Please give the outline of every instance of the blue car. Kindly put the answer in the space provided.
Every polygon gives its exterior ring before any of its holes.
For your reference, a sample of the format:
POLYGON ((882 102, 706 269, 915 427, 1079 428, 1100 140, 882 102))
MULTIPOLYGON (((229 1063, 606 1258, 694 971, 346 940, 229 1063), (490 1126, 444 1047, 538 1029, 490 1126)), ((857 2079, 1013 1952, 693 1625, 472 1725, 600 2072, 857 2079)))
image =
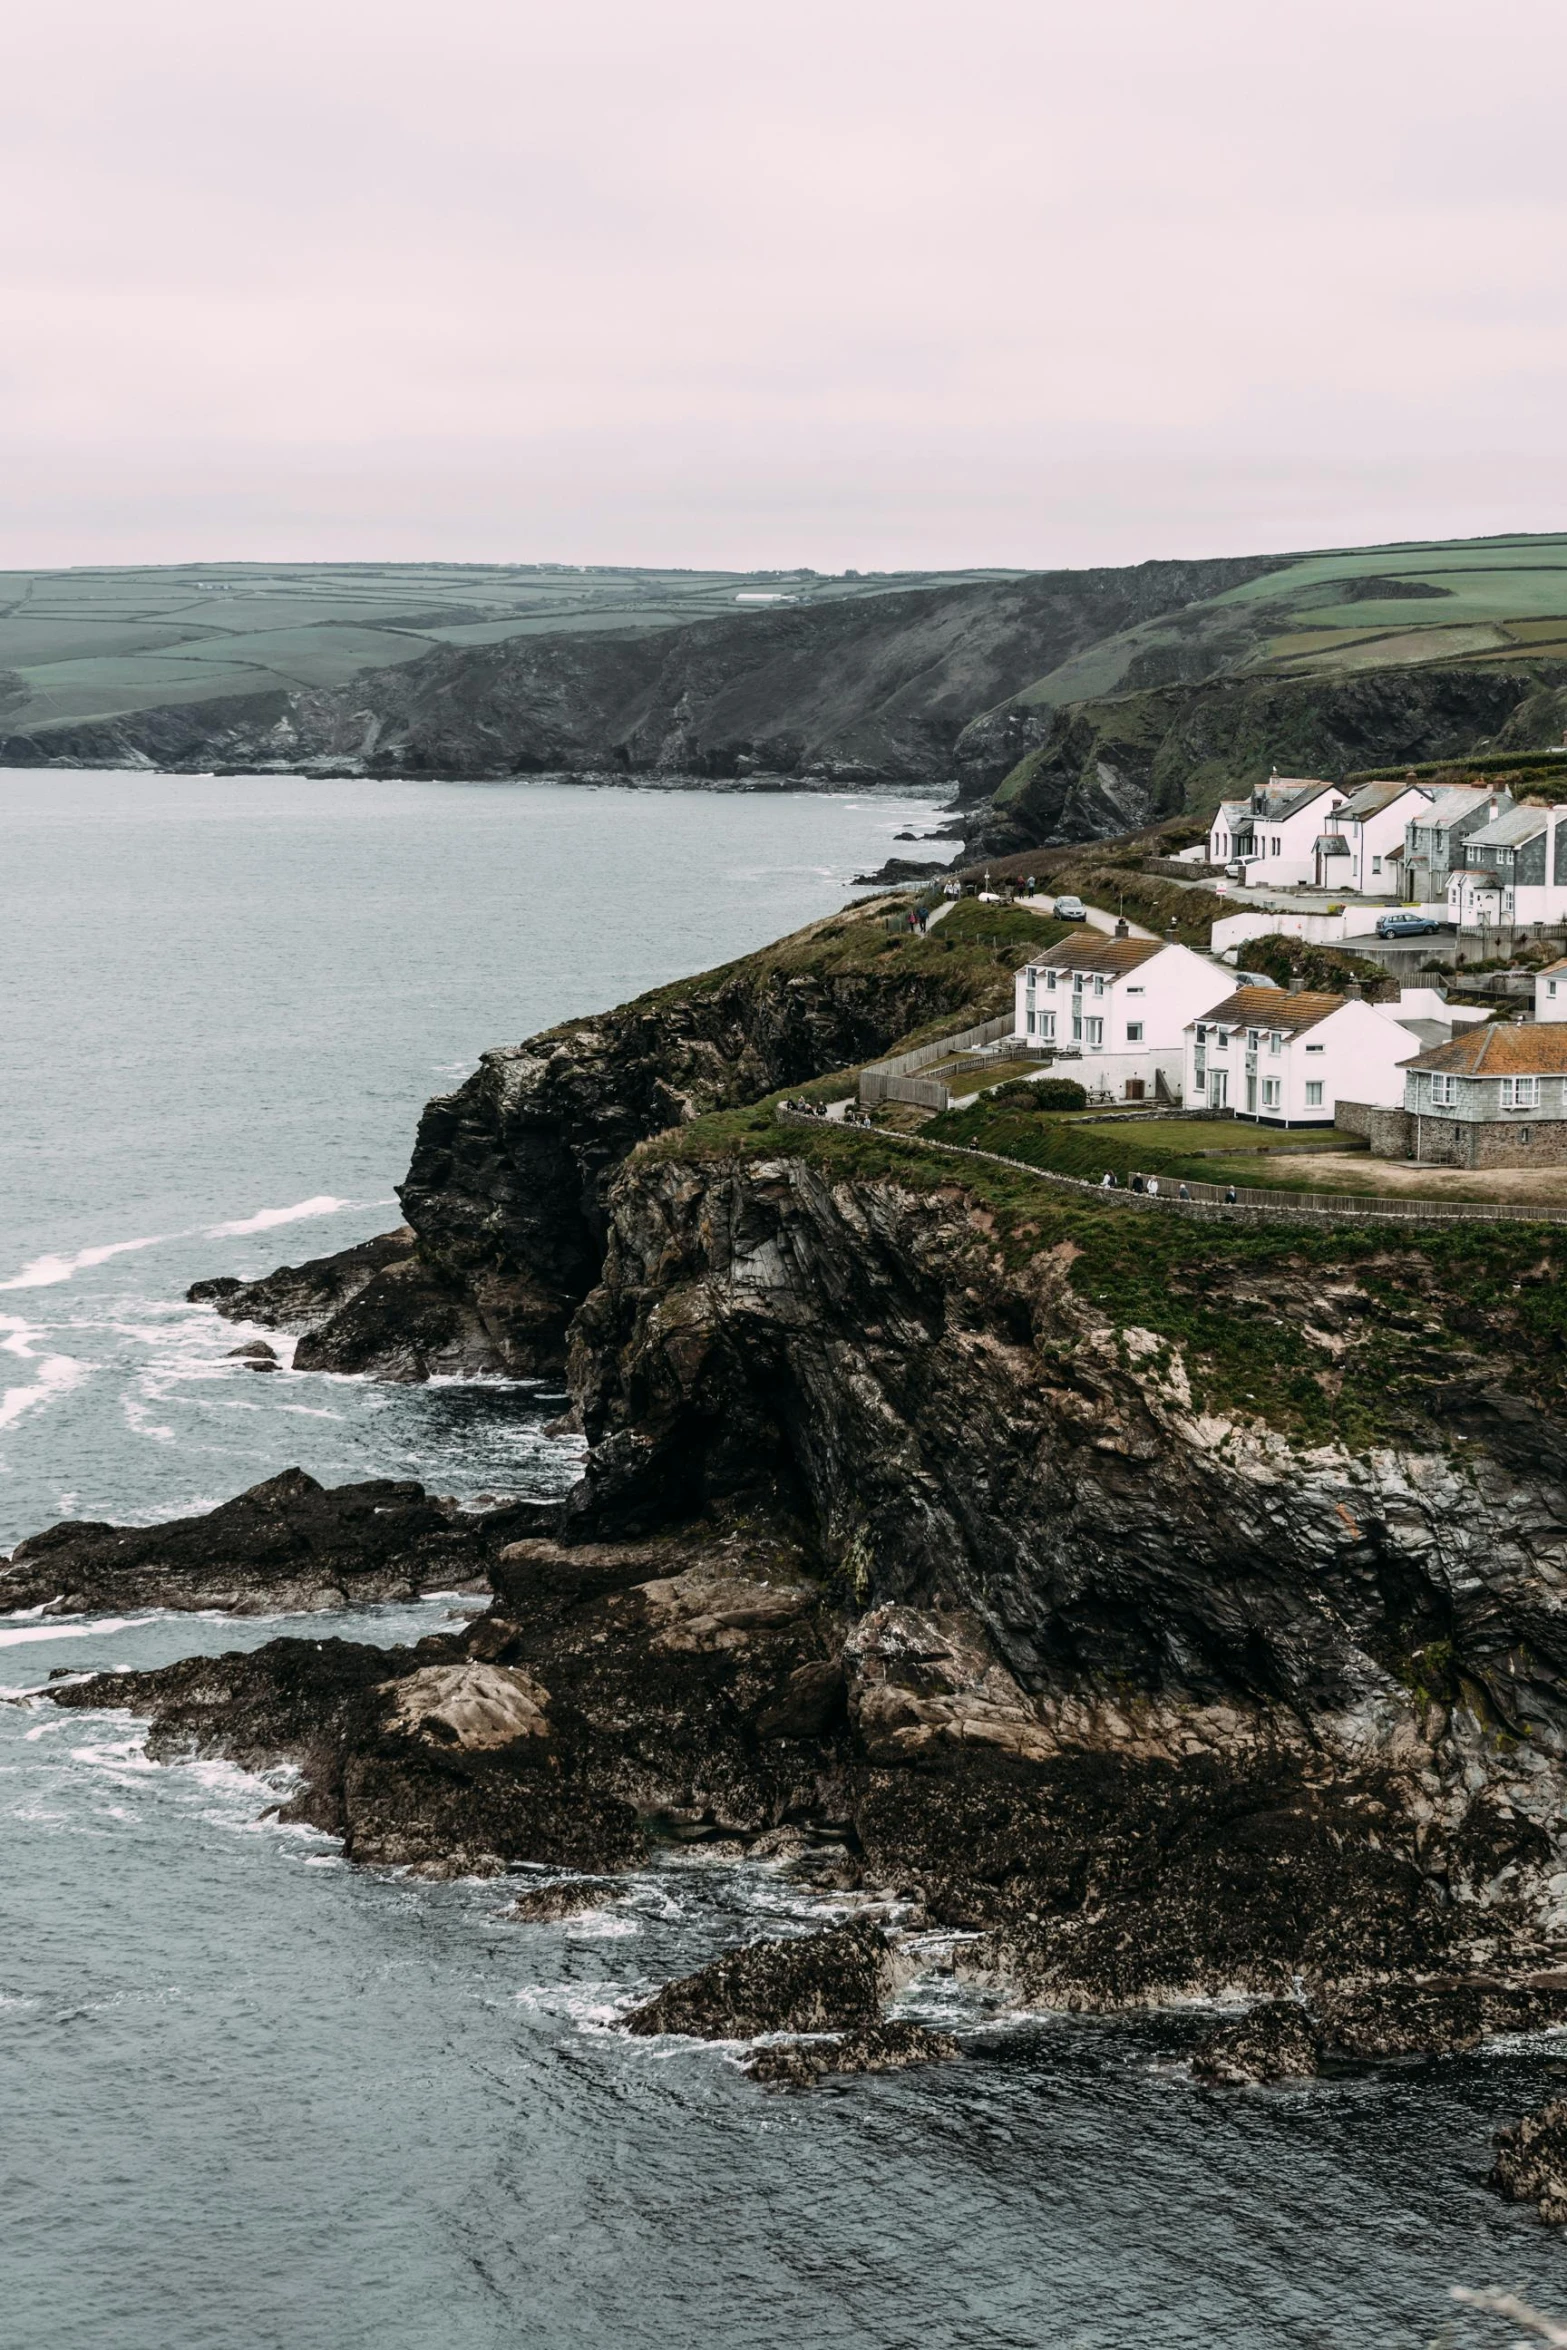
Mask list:
POLYGON ((1385 939, 1410 938, 1439 933, 1441 927, 1439 923, 1414 913, 1388 913, 1379 917, 1376 924, 1376 936, 1385 939))

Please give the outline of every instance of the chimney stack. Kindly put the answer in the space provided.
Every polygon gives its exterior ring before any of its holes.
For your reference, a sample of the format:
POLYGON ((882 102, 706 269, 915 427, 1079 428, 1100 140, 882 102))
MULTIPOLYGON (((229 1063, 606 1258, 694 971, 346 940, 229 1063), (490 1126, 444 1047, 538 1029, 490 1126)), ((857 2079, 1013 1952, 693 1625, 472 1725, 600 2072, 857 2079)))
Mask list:
POLYGON ((1297 995, 1305 991, 1305 981, 1304 976, 1297 974, 1292 974, 1288 982, 1288 994, 1297 995))
POLYGON ((1129 937, 1129 926, 1124 918, 1118 918, 1114 927, 1113 936, 1118 939, 1129 937))

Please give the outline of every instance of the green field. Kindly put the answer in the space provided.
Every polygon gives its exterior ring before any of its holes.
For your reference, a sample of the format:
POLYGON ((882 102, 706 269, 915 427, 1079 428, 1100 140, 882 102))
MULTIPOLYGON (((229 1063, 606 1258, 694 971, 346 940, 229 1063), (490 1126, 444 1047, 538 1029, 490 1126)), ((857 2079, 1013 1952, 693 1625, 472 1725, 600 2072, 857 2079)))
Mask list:
POLYGON ((225 696, 340 684, 361 670, 406 663, 441 646, 486 645, 519 636, 609 629, 635 632, 777 608, 737 600, 758 592, 803 605, 1018 576, 1004 571, 850 576, 637 570, 550 565, 362 564, 332 565, 196 564, 188 566, 0 573, 0 710, 6 727, 20 732, 225 696))
POLYGON ((1567 533, 1349 550, 1310 555, 1173 615, 1107 637, 1039 678, 1015 698, 1024 705, 1055 707, 1198 674, 1319 675, 1447 661, 1491 663, 1531 654, 1567 655, 1567 533))

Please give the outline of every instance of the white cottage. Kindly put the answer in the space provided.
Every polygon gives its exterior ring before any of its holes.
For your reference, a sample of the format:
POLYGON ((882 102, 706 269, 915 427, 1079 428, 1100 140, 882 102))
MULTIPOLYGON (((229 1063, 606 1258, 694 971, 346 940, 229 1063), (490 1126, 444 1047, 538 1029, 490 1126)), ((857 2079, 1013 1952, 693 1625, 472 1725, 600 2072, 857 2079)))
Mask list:
POLYGON ((1358 896, 1400 898, 1408 827, 1429 811, 1434 795, 1430 788, 1403 779, 1368 784, 1353 792, 1325 816, 1315 853, 1326 886, 1342 888, 1358 896), (1330 844, 1341 840, 1342 850, 1330 844))
POLYGON ((1238 1117, 1273 1126, 1332 1126, 1339 1099, 1390 1107, 1402 1104, 1405 1088, 1403 1067, 1416 1036, 1363 1001, 1336 994, 1245 986, 1189 1024, 1185 1033, 1184 1095, 1188 1108, 1229 1109, 1238 1117))
POLYGON ((1160 1093, 1176 1099, 1181 1082, 1184 1029, 1195 1013, 1224 996, 1233 987, 1233 973, 1183 945, 1155 939, 1119 938, 1085 929, 1036 958, 1015 974, 1016 1036, 1081 1061, 1068 1072, 1095 1096, 1142 1101, 1160 1093))
POLYGON ((1534 1017, 1536 1022, 1551 1022, 1567 1020, 1567 956, 1544 967, 1537 975, 1535 983, 1534 1017))
MULTIPOLYGON (((1337 872, 1325 874, 1318 844, 1326 835, 1324 821, 1347 797, 1340 788, 1324 780, 1274 777, 1251 793, 1247 800, 1222 803, 1209 832, 1210 862, 1242 865, 1247 886, 1286 886, 1302 883, 1333 888, 1341 884, 1337 872)), ((1328 858, 1335 862, 1337 849, 1328 858)))

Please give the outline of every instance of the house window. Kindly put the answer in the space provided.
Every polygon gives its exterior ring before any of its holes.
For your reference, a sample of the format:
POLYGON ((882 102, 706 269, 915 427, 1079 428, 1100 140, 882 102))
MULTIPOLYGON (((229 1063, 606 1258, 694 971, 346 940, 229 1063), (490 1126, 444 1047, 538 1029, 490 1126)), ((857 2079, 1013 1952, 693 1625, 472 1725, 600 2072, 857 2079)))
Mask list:
POLYGON ((1126 1031, 1128 1043, 1142 1043, 1144 1035, 1144 1024, 1140 1021, 1128 1021, 1126 1031))
POLYGON ((1382 871, 1383 861, 1380 856, 1373 856, 1371 863, 1371 870, 1374 875, 1379 875, 1382 871))
POLYGON ((1527 1127, 1521 1127, 1515 1130, 1515 1140, 1522 1145, 1529 1145, 1532 1138, 1532 1130, 1527 1127))
POLYGON ((1271 854, 1276 856, 1281 853, 1282 843, 1280 836, 1272 836, 1271 843, 1271 854))
POLYGON ((1101 976, 1096 976, 1094 980, 1094 994, 1097 999, 1102 999, 1105 993, 1105 979, 1101 976))
POLYGON ((1139 985, 1137 986, 1128 986, 1126 993, 1130 996, 1136 996, 1140 997, 1145 995, 1145 988, 1139 985))
POLYGON ((1091 1048, 1102 1048, 1104 1024, 1103 1019, 1090 1017, 1086 1022, 1086 1043, 1091 1048))
POLYGON ((1503 1109, 1523 1109, 1537 1106, 1539 1095, 1539 1080, 1535 1077, 1518 1077, 1501 1079, 1501 1105, 1503 1109))
POLYGON ((1433 1107, 1450 1107, 1457 1102, 1457 1079, 1450 1074, 1434 1073, 1431 1078, 1431 1100, 1433 1107))
POLYGON ((1226 1050, 1229 1042, 1229 1031, 1222 1029, 1215 1031, 1214 1042, 1217 1050, 1226 1050))
POLYGON ((1316 1108, 1322 1106, 1324 1089, 1323 1080, 1308 1080, 1305 1085, 1305 1102, 1307 1107, 1316 1108))
POLYGON ((1262 1087, 1263 1103, 1264 1109, 1277 1109, 1280 1103, 1281 1089, 1281 1081, 1276 1078, 1264 1078, 1262 1087))
POLYGON ((1207 1037, 1206 1023, 1197 1023, 1195 1027, 1195 1040, 1198 1047, 1205 1045, 1207 1037))
POLYGON ((1026 1031, 1030 1036, 1036 1032, 1036 1014, 1031 1008, 1026 1015, 1026 1031))
POLYGON ((1057 972, 1051 968, 1046 974, 1046 992, 1055 992, 1057 985, 1057 972))
POLYGON ((1305 1048, 1307 1055, 1321 1055, 1326 1048, 1320 1043, 1308 1043, 1305 1048))
POLYGON ((1043 1041, 1054 1041, 1056 1033, 1056 1015, 1052 1012, 1046 1012, 1039 1015, 1039 1035, 1043 1041))
POLYGON ((1557 995, 1557 983, 1554 979, 1547 982, 1547 994, 1549 998, 1554 1000, 1557 995))
POLYGON ((1207 1082, 1205 1065, 1199 1063, 1194 1067, 1193 1080, 1193 1093, 1205 1093, 1207 1082))
POLYGON ((1278 1055, 1282 1050, 1282 1037, 1281 1032, 1270 1032, 1269 1039, 1269 1050, 1271 1055, 1278 1055))
POLYGON ((1258 1051, 1260 1042, 1260 1031, 1255 1029, 1249 1029, 1246 1034, 1246 1050, 1254 1054, 1258 1051))

